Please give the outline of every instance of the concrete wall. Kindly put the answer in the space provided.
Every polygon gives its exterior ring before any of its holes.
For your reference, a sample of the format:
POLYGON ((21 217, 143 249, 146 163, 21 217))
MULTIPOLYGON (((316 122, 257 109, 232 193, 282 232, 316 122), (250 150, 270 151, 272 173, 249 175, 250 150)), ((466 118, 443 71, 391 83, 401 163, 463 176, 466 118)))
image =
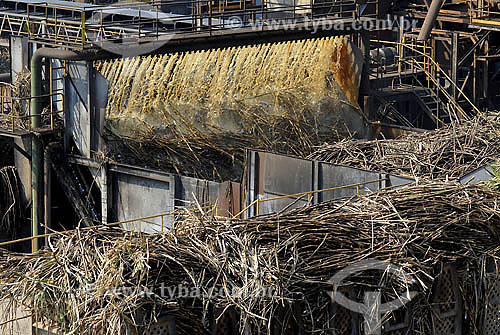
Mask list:
POLYGON ((21 192, 22 200, 24 204, 28 204, 31 200, 31 136, 24 136, 22 137, 16 137, 14 140, 15 147, 14 154, 14 160, 21 182, 21 192))
POLYGON ((10 36, 10 44, 11 66, 11 74, 12 82, 15 83, 17 79, 18 74, 30 68, 29 63, 29 52, 28 39, 24 37, 18 37, 10 36))
POLYGON ((24 317, 32 314, 30 312, 21 307, 13 310, 9 307, 7 300, 0 300, 0 325, 1 323, 0 331, 2 334, 25 335, 32 335, 32 330, 31 317, 25 318, 24 317), (10 322, 7 321, 18 319, 20 319, 16 321, 10 322))

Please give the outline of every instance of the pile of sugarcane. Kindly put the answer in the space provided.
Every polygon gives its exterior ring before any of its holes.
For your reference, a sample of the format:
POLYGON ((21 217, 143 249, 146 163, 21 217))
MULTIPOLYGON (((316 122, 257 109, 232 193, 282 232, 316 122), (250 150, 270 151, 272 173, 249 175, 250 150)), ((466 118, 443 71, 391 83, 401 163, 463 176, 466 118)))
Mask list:
POLYGON ((107 155, 113 161, 166 171, 199 178, 217 181, 224 181, 229 180, 240 181, 243 173, 245 158, 245 150, 249 148, 259 149, 304 157, 313 151, 315 145, 329 141, 334 141, 341 138, 341 134, 337 133, 335 127, 330 128, 328 132, 318 132, 317 125, 318 121, 314 115, 314 111, 307 111, 303 110, 299 113, 293 110, 286 116, 259 118, 259 110, 255 110, 254 124, 249 125, 248 131, 237 132, 217 131, 208 127, 202 131, 192 124, 182 123, 182 127, 160 127, 143 124, 140 128, 127 129, 130 131, 116 130, 121 127, 121 120, 110 120, 106 131, 107 155))
POLYGON ((106 118, 109 131, 107 153, 113 160, 161 169, 201 178, 216 180, 241 180, 244 151, 248 147, 301 156, 311 153, 314 146, 338 139, 338 133, 348 136, 360 128, 348 126, 362 120, 357 101, 362 62, 361 52, 344 36, 263 44, 113 60, 97 63, 96 67, 109 82, 106 118))
POLYGON ((0 73, 5 73, 10 71, 10 55, 9 48, 7 47, 0 47, 0 73))
POLYGON ((474 302, 481 301, 481 269, 488 258, 500 256, 500 212, 498 194, 483 186, 467 186, 448 183, 436 183, 379 192, 356 199, 327 202, 274 215, 244 219, 215 218, 207 214, 186 214, 179 217, 171 232, 160 234, 148 234, 128 232, 110 228, 87 228, 55 235, 50 238, 47 248, 33 255, 21 255, 5 252, 1 253, 0 278, 2 295, 14 305, 23 304, 50 323, 69 333, 92 334, 118 334, 127 326, 146 327, 162 315, 171 314, 178 317, 178 334, 202 334, 208 330, 207 316, 211 306, 221 307, 223 311, 235 310, 239 316, 239 333, 249 328, 252 333, 267 333, 278 324, 286 328, 299 317, 307 333, 323 333, 328 327, 328 293, 332 288, 329 279, 344 268, 363 260, 374 259, 392 263, 404 269, 408 276, 383 274, 370 270, 351 276, 345 285, 356 287, 360 292, 381 288, 384 299, 396 299, 411 291, 420 292, 415 301, 411 333, 430 333, 432 309, 429 292, 444 263, 455 262, 460 274, 461 291, 467 304, 468 334, 477 334, 476 322, 485 307, 474 302), (301 312, 294 318, 282 318, 283 311, 299 304, 301 312), (198 294, 179 295, 181 286, 198 294))
MULTIPOLYGON (((14 83, 2 83, 1 87, 4 98, 2 105, 0 119, 0 128, 19 130, 26 130, 30 129, 31 123, 31 119, 29 115, 29 108, 31 92, 31 73, 27 70, 18 73, 14 83)), ((47 96, 42 99, 43 108, 41 116, 41 121, 42 127, 50 126, 51 122, 50 110, 48 109, 49 103, 49 99, 55 99, 58 97, 49 97, 47 96)), ((61 127, 63 123, 62 115, 54 110, 54 114, 52 117, 54 127, 61 127)))
POLYGON ((317 148, 308 158, 337 164, 341 164, 359 168, 387 172, 417 178, 435 179, 458 178, 484 165, 491 163, 500 158, 500 119, 496 118, 485 119, 481 117, 474 120, 450 124, 436 130, 422 133, 408 133, 396 139, 376 140, 369 141, 345 139, 333 144, 326 144, 317 148))
POLYGON ((0 123, 0 128, 10 129, 14 128, 16 130, 29 128, 29 118, 27 117, 29 110, 30 84, 30 71, 24 71, 19 73, 15 84, 7 83, 1 83, 1 90, 4 97, 1 108, 0 123))

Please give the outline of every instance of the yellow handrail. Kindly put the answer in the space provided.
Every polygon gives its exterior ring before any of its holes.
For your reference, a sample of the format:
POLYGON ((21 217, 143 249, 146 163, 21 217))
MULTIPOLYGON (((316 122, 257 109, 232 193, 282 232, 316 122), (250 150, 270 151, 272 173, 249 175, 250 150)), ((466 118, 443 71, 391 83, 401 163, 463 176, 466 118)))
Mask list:
MULTIPOLYGON (((478 114, 482 113, 466 95, 458 85, 444 72, 440 70, 440 65, 431 57, 423 52, 409 45, 405 47, 414 51, 418 54, 428 59, 431 64, 436 67, 437 71, 443 74, 446 79, 456 88, 461 95, 463 95, 466 100, 478 114)), ((397 42, 378 40, 371 40, 376 43, 394 44, 398 45, 402 43, 397 42)), ((456 103, 455 99, 449 99, 461 112, 465 114, 462 108, 456 103)), ((431 76, 429 72, 424 70, 426 76, 435 82, 435 77, 431 76)), ((441 91, 444 92, 444 90, 441 91)))
POLYGON ((385 180, 386 179, 378 179, 354 184, 345 185, 329 188, 318 190, 302 192, 294 194, 280 196, 271 198, 261 199, 257 199, 252 202, 246 207, 233 217, 238 217, 253 206, 256 205, 256 214, 259 215, 259 207, 260 203, 279 200, 291 198, 299 198, 305 195, 309 196, 308 197, 308 203, 314 194, 344 189, 348 188, 352 188, 357 187, 357 193, 359 196, 359 186, 373 183, 378 182, 385 180))
MULTIPOLYGON (((107 227, 114 227, 119 225, 141 221, 149 220, 157 218, 161 218, 161 232, 163 232, 164 227, 163 225, 164 221, 164 217, 170 216, 184 212, 178 209, 174 211, 155 215, 151 216, 132 219, 106 224, 95 225, 93 226, 81 228, 80 230, 84 230, 97 229, 107 227)), ((59 232, 55 232, 31 236, 14 240, 2 242, 0 243, 0 247, 6 246, 12 244, 53 236, 58 235, 65 235, 76 231, 79 229, 72 229, 59 232)), ((196 212, 202 210, 213 208, 212 206, 206 206, 199 209, 192 209, 191 212, 196 212)))
MULTIPOLYGON (((257 199, 254 201, 244 209, 234 216, 236 218, 253 206, 256 205, 256 214, 259 215, 259 206, 260 202, 265 202, 289 198, 297 198, 306 195, 308 196, 308 203, 312 200, 313 195, 325 192, 349 188, 356 187, 356 191, 358 198, 360 195, 360 186, 386 180, 384 179, 377 179, 364 182, 318 190, 303 192, 271 198, 263 199, 257 199)), ((160 218, 161 232, 164 232, 164 218, 170 216, 184 212, 183 210, 178 209, 171 212, 144 217, 126 220, 107 224, 103 224, 81 228, 83 230, 97 229, 107 227, 113 227, 124 224, 160 218)), ((36 239, 49 237, 57 235, 66 235, 76 231, 79 229, 72 229, 64 231, 42 234, 4 242, 0 242, 0 247, 22 242, 29 241, 36 239)), ((215 216, 218 216, 218 206, 205 206, 198 209, 191 209, 190 212, 196 212, 211 209, 215 216)), ((383 189, 390 189, 396 187, 396 186, 390 186, 383 189)), ((412 183, 409 183, 397 186, 404 186, 412 183)))

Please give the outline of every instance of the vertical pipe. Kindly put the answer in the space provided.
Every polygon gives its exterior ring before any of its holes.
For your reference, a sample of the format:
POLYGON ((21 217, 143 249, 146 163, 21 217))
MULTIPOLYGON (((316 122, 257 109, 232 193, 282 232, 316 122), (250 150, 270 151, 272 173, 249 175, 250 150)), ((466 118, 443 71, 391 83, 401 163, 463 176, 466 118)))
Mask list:
POLYGON ((82 43, 82 47, 85 43, 86 36, 85 25, 86 20, 85 15, 85 10, 82 10, 81 13, 81 21, 82 37, 81 36, 82 43))
POLYGON ((475 47, 473 54, 473 93, 472 100, 474 105, 477 105, 477 57, 476 49, 475 47))
POLYGON ((50 122, 51 128, 52 130, 54 126, 53 113, 54 108, 53 103, 54 98, 53 95, 53 70, 52 61, 49 61, 49 87, 50 115, 50 122))
MULTIPOLYGON (((483 105, 483 108, 487 108, 488 89, 489 79, 489 64, 488 57, 486 57, 483 62, 483 93, 482 97, 486 106, 483 105)), ((488 56, 489 54, 489 37, 485 42, 484 49, 485 47, 484 54, 484 55, 488 56)))
POLYGON ((359 94, 358 103, 363 107, 363 101, 365 96, 370 96, 370 80, 369 76, 370 72, 370 37, 368 31, 362 30, 360 34, 361 49, 363 53, 364 60, 361 77, 361 82, 359 90, 359 94))
MULTIPOLYGON (((52 206, 51 187, 51 171, 50 166, 51 162, 50 153, 47 147, 44 154, 44 217, 45 215, 44 221, 45 223, 44 234, 48 234, 51 226, 51 210, 52 206)), ((48 237, 45 237, 45 245, 47 245, 47 241, 48 237)))
MULTIPOLYGON (((32 236, 38 235, 38 229, 44 208, 41 194, 44 190, 43 185, 43 144, 41 138, 35 134, 36 130, 41 128, 41 72, 42 62, 43 58, 56 58, 68 60, 81 60, 90 55, 80 55, 71 51, 46 48, 40 48, 32 55, 31 64, 31 92, 30 109, 32 157, 31 160, 31 185, 32 207, 31 219, 32 231, 32 236)), ((32 252, 38 251, 38 239, 32 239, 32 252)))
MULTIPOLYGON (((41 179, 43 166, 42 163, 42 159, 43 145, 41 139, 36 135, 31 133, 32 143, 31 179, 32 188, 31 192, 32 200, 32 236, 38 235, 38 229, 40 218, 41 206, 39 205, 40 193, 43 183, 41 179)), ((31 129, 35 130, 41 126, 41 104, 40 100, 41 90, 41 74, 42 58, 33 56, 31 63, 31 102, 30 106, 31 124, 31 129)), ((38 239, 32 239, 32 253, 38 250, 38 239)))

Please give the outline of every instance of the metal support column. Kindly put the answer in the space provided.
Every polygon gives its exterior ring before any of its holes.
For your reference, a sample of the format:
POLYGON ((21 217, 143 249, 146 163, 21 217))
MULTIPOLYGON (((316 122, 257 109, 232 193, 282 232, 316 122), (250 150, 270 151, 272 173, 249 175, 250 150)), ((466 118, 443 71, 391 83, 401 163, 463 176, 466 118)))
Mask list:
MULTIPOLYGON (((41 138, 37 135, 33 133, 31 134, 32 142, 31 180, 32 191, 31 189, 32 205, 32 236, 38 235, 38 228, 40 220, 42 216, 41 196, 43 181, 43 144, 41 138)), ((41 126, 41 103, 40 99, 41 91, 41 84, 42 76, 41 72, 42 59, 39 57, 33 57, 31 67, 31 93, 32 97, 30 107, 30 112, 31 130, 38 130, 41 126)), ((32 239, 32 252, 38 251, 38 239, 32 239)))
MULTIPOLYGON (((108 173, 106 164, 103 164, 100 170, 101 174, 101 221, 104 225, 108 223, 108 180, 107 175, 108 173)), ((163 221, 163 216, 162 219, 163 221)))
MULTIPOLYGON (((49 150, 45 150, 44 157, 44 216, 45 214, 44 221, 45 226, 44 230, 44 234, 50 233, 51 221, 52 196, 51 191, 52 191, 51 186, 51 160, 49 150)), ((47 240, 48 236, 46 239, 47 240)))
POLYGON ((489 75, 489 64, 488 57, 487 57, 489 53, 489 41, 487 38, 484 43, 484 55, 486 56, 483 61, 483 92, 482 96, 484 104, 483 102, 482 106, 484 110, 488 108, 488 97, 489 75))
MULTIPOLYGON (((314 160, 312 165, 313 169, 312 174, 313 179, 312 186, 312 191, 317 191, 321 189, 320 180, 320 169, 319 165, 320 163, 318 161, 314 160)), ((320 192, 313 194, 311 201, 312 199, 312 204, 318 204, 322 195, 320 192)))
POLYGON ((457 96, 457 83, 458 61, 458 43, 459 33, 455 32, 452 35, 452 45, 451 66, 451 78, 453 82, 452 89, 452 95, 455 100, 456 100, 457 96))

